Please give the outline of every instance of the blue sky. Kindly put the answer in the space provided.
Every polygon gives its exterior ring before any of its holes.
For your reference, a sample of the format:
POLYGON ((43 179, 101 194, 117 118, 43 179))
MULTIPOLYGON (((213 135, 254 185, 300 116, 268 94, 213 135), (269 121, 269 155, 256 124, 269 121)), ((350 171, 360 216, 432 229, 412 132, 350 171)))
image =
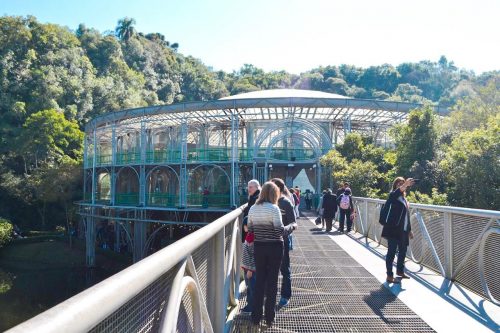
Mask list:
POLYGON ((179 42, 181 53, 193 55, 215 69, 230 71, 240 68, 244 63, 250 63, 266 70, 286 70, 293 73, 298 73, 323 65, 338 65, 344 63, 366 67, 386 63, 397 65, 402 62, 427 59, 437 61, 440 55, 445 55, 459 67, 471 69, 478 73, 491 70, 500 70, 500 0, 477 0, 473 1, 427 0, 410 1, 398 0, 254 0, 250 1, 234 0, 145 0, 141 1, 123 0, 86 0, 82 1, 60 0, 0 0, 0 15, 35 15, 40 21, 61 24, 75 30, 80 22, 102 31, 114 29, 118 20, 126 16, 136 18, 136 29, 143 32, 161 32, 170 42, 179 42))

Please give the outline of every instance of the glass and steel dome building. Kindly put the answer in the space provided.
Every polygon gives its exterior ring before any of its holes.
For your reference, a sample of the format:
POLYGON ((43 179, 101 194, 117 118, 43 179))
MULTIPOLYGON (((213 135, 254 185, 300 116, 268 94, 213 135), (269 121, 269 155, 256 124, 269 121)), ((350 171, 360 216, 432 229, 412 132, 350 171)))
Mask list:
MULTIPOLYGON (((87 244, 99 238, 99 226, 103 223, 113 226, 116 236, 113 246, 117 250, 126 243, 137 261, 149 252, 159 230, 168 226, 172 237, 172 225, 201 225, 246 201, 246 183, 254 178, 262 182, 272 177, 282 177, 290 187, 300 175, 314 193, 330 185, 330 170, 322 170, 318 159, 342 140, 347 133, 354 131, 373 136, 377 144, 387 145, 387 130, 395 124, 405 121, 409 111, 420 105, 408 103, 359 99, 317 91, 289 89, 275 89, 240 94, 209 101, 146 107, 113 112, 97 117, 88 123, 85 130, 84 171, 84 198, 79 205, 87 236, 87 244)), ((92 264, 93 254, 88 252, 88 262, 92 264)), ((446 113, 445 109, 436 108, 437 113, 446 113)))

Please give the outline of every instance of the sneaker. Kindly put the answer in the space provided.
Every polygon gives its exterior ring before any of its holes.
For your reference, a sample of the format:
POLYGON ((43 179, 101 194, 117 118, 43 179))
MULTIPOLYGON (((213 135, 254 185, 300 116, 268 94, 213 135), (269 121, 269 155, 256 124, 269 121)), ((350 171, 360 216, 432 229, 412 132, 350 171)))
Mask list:
POLYGON ((245 307, 241 309, 241 312, 244 313, 251 313, 252 311, 251 307, 248 305, 245 306, 245 307))
POLYGON ((289 300, 283 297, 281 297, 281 298, 278 305, 280 307, 284 307, 288 305, 289 304, 289 300))

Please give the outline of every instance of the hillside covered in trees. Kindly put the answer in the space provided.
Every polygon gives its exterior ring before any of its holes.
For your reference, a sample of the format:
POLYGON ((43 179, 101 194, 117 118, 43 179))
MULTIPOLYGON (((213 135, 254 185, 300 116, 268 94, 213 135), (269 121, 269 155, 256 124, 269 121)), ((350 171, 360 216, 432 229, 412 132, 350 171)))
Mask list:
POLYGON ((476 207, 498 209, 500 205, 499 139, 500 70, 477 75, 471 71, 458 68, 443 56, 436 62, 426 60, 415 63, 405 63, 395 66, 387 64, 365 68, 348 65, 319 67, 298 75, 280 71, 266 72, 252 65, 244 65, 240 70, 230 73, 214 71, 199 60, 181 53, 179 44, 158 33, 143 33, 136 31, 133 19, 125 18, 119 21, 115 30, 103 33, 82 24, 73 30, 58 25, 41 23, 33 17, 15 17, 3 16, 0 22, 0 215, 26 228, 51 229, 58 225, 67 226, 75 222, 73 201, 81 199, 82 128, 88 120, 98 115, 126 108, 190 101, 211 100, 232 94, 264 89, 283 88, 313 89, 361 98, 416 102, 443 105, 455 110, 446 122, 436 122, 429 109, 415 110, 408 124, 394 130, 396 149, 388 151, 373 146, 368 139, 353 135, 335 152, 326 157, 324 163, 349 165, 349 169, 336 170, 335 178, 348 178, 359 185, 358 194, 381 195, 385 190, 390 177, 396 174, 420 173, 423 180, 416 200, 466 205, 471 191, 480 191, 485 182, 494 188, 486 199, 468 204, 476 207), (373 173, 368 185, 352 175, 365 176, 369 172, 373 173))

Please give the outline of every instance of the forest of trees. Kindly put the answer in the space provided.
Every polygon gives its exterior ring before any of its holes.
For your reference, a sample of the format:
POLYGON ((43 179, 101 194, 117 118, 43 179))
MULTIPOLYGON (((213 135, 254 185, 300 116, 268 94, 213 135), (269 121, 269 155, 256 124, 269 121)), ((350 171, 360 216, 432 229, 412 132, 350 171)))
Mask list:
POLYGON ((59 25, 42 23, 32 16, 22 17, 2 16, 0 22, 0 215, 25 228, 51 229, 58 225, 67 226, 75 222, 73 201, 81 199, 83 128, 87 121, 98 115, 126 108, 188 101, 211 100, 232 94, 264 89, 283 88, 313 89, 361 98, 414 102, 447 106, 454 111, 448 121, 437 121, 428 107, 413 111, 408 124, 394 129, 395 149, 386 151, 373 145, 368 139, 352 134, 340 148, 324 158, 324 163, 346 166, 333 176, 352 180, 357 194, 380 196, 394 174, 411 174, 423 179, 413 200, 495 209, 500 208, 499 134, 500 70, 481 74, 458 68, 443 56, 436 62, 403 63, 395 67, 387 64, 365 68, 348 65, 319 67, 298 75, 280 71, 266 72, 252 65, 244 65, 240 70, 230 73, 212 70, 197 59, 179 52, 179 43, 169 41, 160 33, 143 33, 136 31, 134 19, 126 18, 119 21, 115 30, 103 33, 81 24, 74 30, 59 25))

